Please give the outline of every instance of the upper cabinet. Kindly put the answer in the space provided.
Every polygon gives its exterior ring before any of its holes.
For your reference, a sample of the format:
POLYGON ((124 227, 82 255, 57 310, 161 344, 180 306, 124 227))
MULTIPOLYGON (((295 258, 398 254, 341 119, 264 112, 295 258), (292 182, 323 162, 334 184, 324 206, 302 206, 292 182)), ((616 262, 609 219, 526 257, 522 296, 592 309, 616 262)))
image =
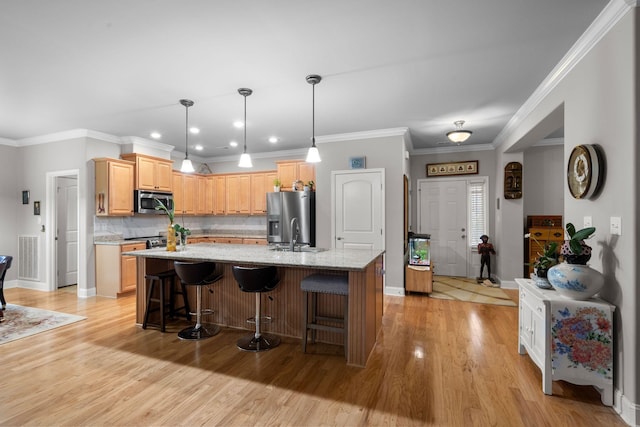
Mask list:
POLYGON ((262 215, 266 214, 266 193, 271 192, 273 188, 273 182, 277 175, 277 174, 274 170, 273 172, 255 173, 251 174, 251 215, 262 215))
POLYGON ((226 180, 226 205, 225 214, 250 214, 251 184, 250 174, 238 174, 236 175, 227 175, 226 180))
POLYGON ((94 159, 95 165, 95 180, 96 216, 133 216, 134 163, 129 161, 116 159, 104 158, 94 159))
POLYGON ((126 154, 122 154, 120 158, 135 162, 135 189, 172 192, 172 169, 173 161, 169 160, 145 155, 136 153, 130 153, 126 154))
POLYGON ((173 178, 172 182, 174 203, 174 210, 175 214, 195 215, 197 211, 197 207, 196 203, 198 184, 196 175, 182 173, 174 170, 172 173, 173 178))
POLYGON ((312 163, 308 163, 302 160, 288 160, 284 161, 280 161, 276 162, 277 166, 277 175, 281 182, 281 189, 285 191, 292 191, 292 186, 295 181, 302 181, 305 185, 310 181, 315 181, 315 167, 312 163))

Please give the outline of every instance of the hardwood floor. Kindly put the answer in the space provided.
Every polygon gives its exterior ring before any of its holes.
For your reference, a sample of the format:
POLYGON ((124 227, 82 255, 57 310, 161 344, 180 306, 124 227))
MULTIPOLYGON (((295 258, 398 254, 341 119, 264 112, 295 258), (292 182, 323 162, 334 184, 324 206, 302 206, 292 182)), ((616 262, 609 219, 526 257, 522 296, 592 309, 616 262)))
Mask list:
POLYGON ((520 426, 626 426, 612 409, 601 404, 599 395, 592 387, 553 382, 553 397, 542 394, 540 372, 528 357, 517 354, 518 308, 431 299, 424 296, 385 297, 385 313, 378 343, 365 369, 346 367, 341 347, 326 347, 321 354, 302 354, 299 340, 284 338, 281 346, 271 351, 257 354, 238 351, 234 342, 247 331, 225 329, 218 336, 199 342, 180 341, 175 334, 187 321, 172 325, 167 333, 135 326, 135 302, 133 296, 116 300, 101 298, 78 299, 67 292, 46 293, 21 289, 6 289, 8 302, 87 316, 88 320, 1 345, 0 425, 154 425, 280 425, 311 426, 323 425, 520 426))

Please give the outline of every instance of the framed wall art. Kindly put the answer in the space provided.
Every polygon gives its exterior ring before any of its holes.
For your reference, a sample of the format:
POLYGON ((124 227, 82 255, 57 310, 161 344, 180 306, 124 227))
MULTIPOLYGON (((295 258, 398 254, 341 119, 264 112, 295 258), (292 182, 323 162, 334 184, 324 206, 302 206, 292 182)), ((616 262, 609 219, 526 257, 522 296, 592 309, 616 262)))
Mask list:
POLYGON ((28 190, 24 190, 23 192, 22 190, 22 204, 29 204, 30 193, 28 190))
POLYGON ((448 176, 478 174, 478 160, 472 161, 457 162, 443 163, 426 164, 426 177, 448 176))
POLYGON ((504 169, 504 199, 518 199, 522 198, 522 164, 518 162, 509 162, 504 169))
POLYGON ((350 169, 364 169, 366 166, 366 159, 363 155, 363 157, 351 157, 349 160, 350 169))

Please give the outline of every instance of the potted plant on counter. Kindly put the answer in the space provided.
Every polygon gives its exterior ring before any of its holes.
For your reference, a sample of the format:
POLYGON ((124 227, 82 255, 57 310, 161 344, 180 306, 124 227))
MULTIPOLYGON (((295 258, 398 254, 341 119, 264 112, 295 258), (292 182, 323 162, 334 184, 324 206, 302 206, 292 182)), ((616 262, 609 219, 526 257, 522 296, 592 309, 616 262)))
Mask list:
POLYGON ((281 187, 281 181, 279 178, 275 178, 273 181, 273 191, 275 192, 279 192, 281 187))
POLYGON ((170 222, 167 231, 167 242, 166 251, 176 251, 176 234, 173 223, 174 219, 174 210, 165 206, 163 202, 156 198, 153 199, 156 203, 155 209, 164 211, 168 218, 170 222))
POLYGON ((534 272, 532 278, 537 286, 541 288, 548 289, 552 287, 547 278, 548 270, 559 262, 558 243, 556 242, 550 242, 543 246, 530 232, 524 235, 525 238, 530 238, 535 241, 542 252, 537 252, 538 257, 536 259, 533 264, 534 272))
POLYGON ((180 236, 180 242, 179 242, 181 250, 182 250, 186 249, 187 241, 187 236, 191 235, 191 233, 190 229, 184 227, 177 223, 173 225, 176 234, 180 236))
POLYGON ((575 226, 571 223, 567 223, 565 227, 569 239, 564 241, 560 252, 565 262, 556 265, 549 269, 548 274, 548 280, 559 293, 568 298, 580 300, 584 300, 588 299, 600 291, 604 285, 604 276, 598 271, 593 269, 586 264, 591 257, 592 248, 583 241, 589 238, 595 233, 595 227, 589 227, 576 231, 575 226))

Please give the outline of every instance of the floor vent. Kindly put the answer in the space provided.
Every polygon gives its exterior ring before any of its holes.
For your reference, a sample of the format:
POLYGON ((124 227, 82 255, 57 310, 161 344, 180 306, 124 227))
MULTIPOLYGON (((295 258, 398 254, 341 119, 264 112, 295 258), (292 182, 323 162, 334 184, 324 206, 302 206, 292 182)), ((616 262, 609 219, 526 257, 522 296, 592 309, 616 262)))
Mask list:
POLYGON ((39 236, 31 236, 21 235, 19 238, 19 263, 18 279, 39 281, 39 273, 38 269, 39 263, 39 252, 38 250, 39 236))

